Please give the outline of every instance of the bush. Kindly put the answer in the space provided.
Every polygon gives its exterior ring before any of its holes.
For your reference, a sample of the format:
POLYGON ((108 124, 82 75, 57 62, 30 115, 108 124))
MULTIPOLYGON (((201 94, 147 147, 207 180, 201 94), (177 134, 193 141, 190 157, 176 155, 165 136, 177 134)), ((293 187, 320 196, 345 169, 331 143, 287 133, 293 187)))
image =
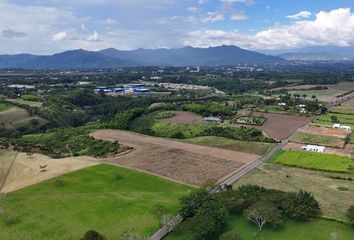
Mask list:
POLYGON ((84 240, 103 240, 105 239, 101 234, 94 230, 89 230, 83 235, 85 236, 81 239, 84 240))
POLYGON ((352 221, 354 225, 354 205, 352 205, 347 211, 346 215, 350 220, 351 221, 352 221))
POLYGON ((232 232, 227 232, 223 234, 222 234, 220 238, 218 239, 221 240, 242 240, 241 236, 239 234, 232 232))

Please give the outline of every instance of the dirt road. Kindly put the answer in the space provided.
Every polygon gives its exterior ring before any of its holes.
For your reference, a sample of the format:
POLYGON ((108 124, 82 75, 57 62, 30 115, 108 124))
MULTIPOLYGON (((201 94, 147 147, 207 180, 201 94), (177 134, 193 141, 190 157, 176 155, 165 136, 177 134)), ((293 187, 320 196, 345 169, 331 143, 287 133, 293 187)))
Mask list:
POLYGON ((160 176, 179 182, 198 186, 208 181, 221 181, 230 175, 238 171, 245 165, 247 165, 259 158, 260 156, 252 154, 196 145, 160 138, 145 136, 125 131, 107 130, 100 130, 90 134, 98 139, 113 140, 117 140, 121 144, 133 147, 134 151, 124 155, 102 160, 101 161, 137 169, 142 170, 160 176))

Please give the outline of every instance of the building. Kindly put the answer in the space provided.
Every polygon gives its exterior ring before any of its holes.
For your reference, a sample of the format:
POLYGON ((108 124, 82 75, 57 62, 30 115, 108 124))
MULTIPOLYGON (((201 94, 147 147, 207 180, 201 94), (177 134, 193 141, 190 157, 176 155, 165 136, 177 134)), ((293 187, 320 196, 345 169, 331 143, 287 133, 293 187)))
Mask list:
POLYGON ((203 120, 210 123, 220 123, 221 121, 221 119, 217 117, 205 117, 203 120))
POLYGON ((352 127, 339 124, 333 124, 333 128, 335 129, 339 129, 351 131, 352 129, 352 127))
POLYGON ((125 84, 124 83, 123 88, 141 88, 146 86, 146 84, 125 84))
POLYGON ((30 85, 14 84, 13 85, 9 85, 6 87, 11 88, 22 90, 26 90, 33 89, 36 87, 32 85, 30 85))
POLYGON ((303 146, 302 145, 301 150, 312 152, 324 153, 326 149, 326 148, 322 146, 310 145, 305 145, 307 146, 303 146))
POLYGON ((95 90, 93 91, 98 92, 107 92, 105 91, 109 90, 109 88, 105 86, 99 86, 95 87, 95 90))
POLYGON ((279 106, 286 106, 288 104, 284 103, 278 103, 279 106))
POLYGON ((112 88, 112 93, 119 94, 124 94, 125 92, 123 88, 114 88, 113 90, 112 88))
POLYGON ((138 88, 139 89, 135 88, 133 89, 133 93, 140 94, 152 93, 151 92, 151 90, 150 89, 138 88))

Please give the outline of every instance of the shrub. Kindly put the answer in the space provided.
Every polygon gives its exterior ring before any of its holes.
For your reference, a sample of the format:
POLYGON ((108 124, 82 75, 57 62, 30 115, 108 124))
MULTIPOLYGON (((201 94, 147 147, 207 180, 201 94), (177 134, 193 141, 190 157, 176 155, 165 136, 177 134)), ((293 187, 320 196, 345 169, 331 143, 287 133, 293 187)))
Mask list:
POLYGON ((304 191, 301 191, 297 192, 289 193, 287 201, 284 207, 284 209, 286 213, 289 217, 297 220, 301 220, 306 221, 316 217, 318 217, 319 213, 320 213, 320 209, 318 201, 314 198, 312 194, 304 191))
POLYGON ((94 230, 88 230, 84 235, 82 239, 83 240, 103 240, 105 239, 101 234, 94 230))
POLYGON ((352 205, 347 211, 346 215, 350 220, 351 221, 352 221, 354 225, 354 205, 352 205))

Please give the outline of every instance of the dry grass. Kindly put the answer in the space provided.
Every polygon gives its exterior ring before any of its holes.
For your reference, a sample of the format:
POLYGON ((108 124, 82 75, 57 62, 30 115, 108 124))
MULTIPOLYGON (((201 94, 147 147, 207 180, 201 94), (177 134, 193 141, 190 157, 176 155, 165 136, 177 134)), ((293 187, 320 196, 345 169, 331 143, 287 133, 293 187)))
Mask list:
MULTIPOLYGON (((336 180, 328 177, 331 176, 341 176, 342 174, 331 173, 331 174, 308 170, 294 168, 273 164, 264 163, 258 168, 239 180, 236 184, 238 186, 244 184, 254 184, 270 188, 288 191, 293 191, 304 190, 313 193, 317 200, 320 202, 323 215, 343 219, 345 218, 345 214, 348 208, 353 204, 354 194, 354 182, 352 181, 336 180), (350 191, 339 191, 337 187, 347 187, 350 191)), ((350 176, 349 174, 345 176, 350 176)))
MULTIPOLYGON (((96 165, 93 158, 87 157, 73 157, 61 159, 53 159, 44 155, 38 154, 29 155, 25 153, 17 153, 13 151, 4 152, 8 158, 7 162, 13 159, 12 165, 2 189, 2 192, 11 192, 15 190, 23 188, 63 174, 69 172, 73 171, 90 166, 96 165), (39 166, 44 164, 48 165, 46 172, 40 172, 39 166), (16 156, 14 160, 12 156, 16 156)), ((3 160, 3 157, 0 159, 3 160)))
POLYGON ((5 111, 0 112, 0 128, 6 128, 6 129, 10 128, 23 126, 30 123, 31 121, 35 119, 42 123, 42 124, 46 121, 36 116, 32 116, 24 109, 16 107, 14 107, 10 109, 5 111))

